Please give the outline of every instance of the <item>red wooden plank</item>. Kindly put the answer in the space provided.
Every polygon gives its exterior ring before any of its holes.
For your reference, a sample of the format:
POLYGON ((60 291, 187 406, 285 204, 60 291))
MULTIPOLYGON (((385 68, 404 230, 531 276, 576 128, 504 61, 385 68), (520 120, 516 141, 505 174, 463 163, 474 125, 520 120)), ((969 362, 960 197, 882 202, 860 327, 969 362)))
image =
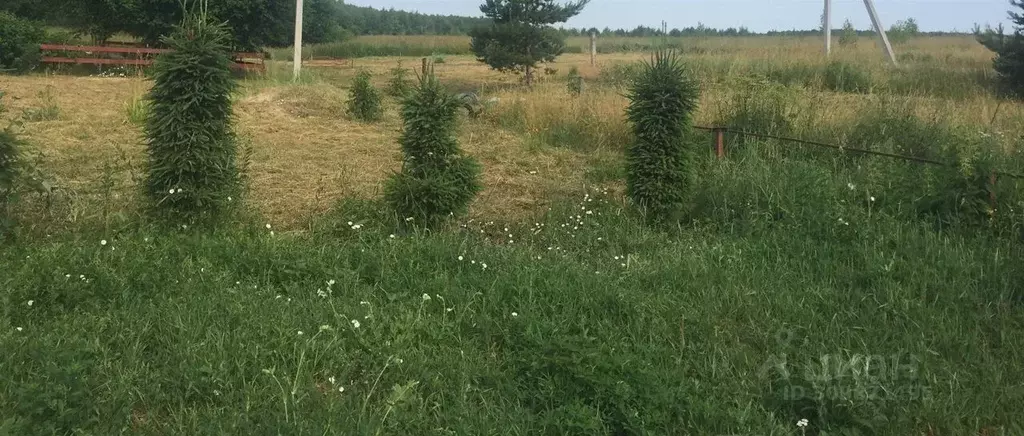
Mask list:
POLYGON ((131 65, 146 66, 154 64, 152 59, 113 59, 91 58, 66 58, 45 56, 41 58, 41 62, 46 63, 63 63, 86 64, 102 65, 106 64, 117 65, 131 65))
POLYGON ((140 54, 159 54, 172 51, 168 49, 144 48, 118 47, 90 46, 58 45, 51 44, 40 44, 40 50, 59 51, 84 52, 101 53, 117 53, 140 54))
POLYGON ((235 53, 234 56, 236 58, 243 58, 260 59, 264 59, 264 53, 239 52, 241 53, 235 53))

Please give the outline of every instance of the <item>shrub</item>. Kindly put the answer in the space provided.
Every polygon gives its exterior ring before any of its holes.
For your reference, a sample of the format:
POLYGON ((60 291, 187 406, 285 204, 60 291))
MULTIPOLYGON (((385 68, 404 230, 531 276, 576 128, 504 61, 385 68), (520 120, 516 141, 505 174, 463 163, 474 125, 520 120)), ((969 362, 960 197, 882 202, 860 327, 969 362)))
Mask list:
POLYGON ((870 92, 872 86, 871 77, 861 69, 853 65, 840 61, 830 61, 825 69, 823 80, 826 88, 833 91, 857 93, 866 93, 870 92))
POLYGON ((692 114, 698 105, 699 86, 688 77, 680 60, 673 51, 657 51, 649 62, 645 63, 634 80, 628 92, 629 104, 627 116, 632 125, 635 141, 627 150, 627 190, 630 197, 636 204, 644 208, 657 220, 680 218, 690 198, 696 176, 693 148, 687 144, 687 137, 691 127, 692 114))
POLYGON ((839 41, 839 45, 844 46, 852 46, 856 44, 858 39, 858 35, 856 30, 851 22, 847 19, 844 23, 840 34, 839 41))
POLYGON ((916 37, 919 33, 919 27, 914 18, 909 18, 904 21, 898 21, 889 29, 888 36, 891 42, 895 44, 907 43, 911 38, 916 37))
POLYGON ((387 92, 390 96, 402 98, 407 96, 411 88, 410 84, 407 77, 409 71, 401 66, 401 62, 397 67, 391 69, 390 72, 391 76, 388 83, 387 92))
POLYGON ((241 186, 237 158, 237 145, 233 127, 233 114, 231 95, 236 85, 230 69, 231 61, 229 53, 230 36, 225 25, 211 23, 203 11, 188 14, 181 24, 163 42, 174 51, 159 56, 153 68, 153 85, 148 95, 149 107, 144 128, 148 158, 148 172, 145 184, 146 194, 155 209, 167 213, 175 218, 212 218, 224 211, 241 186))
POLYGON ((372 122, 380 120, 383 115, 383 109, 381 103, 381 96, 379 92, 370 82, 371 76, 369 72, 365 71, 361 71, 356 77, 353 82, 348 103, 348 111, 352 117, 358 120, 368 122, 372 122))
POLYGON ((598 78, 599 81, 616 87, 629 85, 638 76, 641 65, 636 63, 615 63, 610 66, 601 69, 598 78))
POLYGON ((43 41, 45 34, 44 30, 35 23, 21 19, 7 12, 0 12, 0 70, 12 70, 16 72, 26 72, 38 65, 40 54, 38 44, 43 41))
POLYGON ((447 216, 462 214, 468 209, 468 205, 481 188, 479 181, 480 167, 476 161, 462 154, 455 136, 458 109, 462 103, 445 89, 431 72, 421 77, 419 84, 405 100, 402 111, 404 126, 400 141, 404 158, 401 172, 393 175, 385 185, 385 198, 399 217, 417 225, 430 226, 436 225, 447 216))
POLYGON ((583 78, 579 74, 577 66, 573 66, 570 70, 567 77, 567 88, 570 94, 575 96, 579 96, 583 91, 583 78))

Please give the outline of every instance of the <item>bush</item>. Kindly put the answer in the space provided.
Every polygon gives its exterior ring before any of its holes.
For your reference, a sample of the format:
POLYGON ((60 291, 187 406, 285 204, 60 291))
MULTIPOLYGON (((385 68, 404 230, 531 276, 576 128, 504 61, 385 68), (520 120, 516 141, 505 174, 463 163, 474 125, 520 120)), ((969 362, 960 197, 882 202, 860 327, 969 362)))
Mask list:
POLYGON ((458 109, 462 102, 443 88, 432 72, 422 77, 418 86, 405 100, 402 111, 404 126, 400 141, 404 157, 402 171, 393 175, 385 185, 385 198, 400 218, 417 225, 434 226, 447 217, 464 213, 472 200, 482 187, 479 182, 480 168, 476 161, 462 154, 455 136, 458 109))
POLYGON ((381 96, 378 90, 374 88, 370 82, 371 76, 369 72, 365 71, 361 71, 356 77, 353 82, 348 103, 348 111, 352 117, 358 120, 368 122, 372 122, 380 120, 383 115, 383 109, 381 103, 381 96))
POLYGON ((831 61, 825 68, 823 80, 825 87, 830 90, 839 92, 866 93, 870 92, 872 85, 871 77, 861 69, 853 65, 840 61, 831 61))
POLYGON ((570 94, 575 96, 579 96, 583 91, 584 82, 582 76, 579 75, 578 68, 574 65, 570 70, 567 77, 567 88, 570 94))
POLYGON ((21 19, 7 12, 0 12, 0 70, 12 70, 16 72, 27 72, 38 65, 40 58, 39 44, 43 41, 45 34, 44 30, 35 23, 21 19))
POLYGON ((858 39, 858 35, 856 30, 851 22, 847 19, 844 23, 840 34, 839 41, 838 40, 840 46, 851 46, 856 45, 858 39))
POLYGON ((630 102, 626 115, 632 124, 635 141, 627 151, 627 190, 630 197, 636 204, 646 209, 655 220, 678 219, 688 205, 696 178, 694 149, 686 141, 691 128, 692 113, 696 110, 699 96, 699 86, 688 77, 680 60, 673 51, 656 51, 650 62, 645 63, 629 89, 628 97, 630 102))
POLYGON ((391 76, 388 83, 387 92, 390 96, 402 98, 407 96, 411 89, 411 86, 407 78, 409 71, 401 66, 401 62, 397 67, 391 69, 390 72, 391 76))
POLYGON ((633 63, 615 63, 608 67, 601 69, 598 77, 598 81, 614 86, 626 86, 635 80, 640 71, 641 64, 633 63))
POLYGON ((232 92, 237 87, 230 69, 231 61, 229 53, 231 38, 225 26, 211 23, 204 14, 189 14, 170 36, 164 38, 163 42, 174 51, 160 56, 153 67, 153 85, 147 98, 149 102, 145 130, 148 159, 148 173, 145 185, 146 194, 156 210, 167 212, 171 217, 191 219, 215 217, 225 210, 241 186, 237 161, 237 146, 233 126, 232 92))

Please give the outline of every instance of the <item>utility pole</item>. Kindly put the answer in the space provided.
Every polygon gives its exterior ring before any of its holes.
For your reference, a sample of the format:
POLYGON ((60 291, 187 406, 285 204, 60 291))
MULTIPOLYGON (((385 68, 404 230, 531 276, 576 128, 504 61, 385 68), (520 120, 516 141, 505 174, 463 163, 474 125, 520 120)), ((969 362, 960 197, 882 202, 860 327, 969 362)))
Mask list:
POLYGON ((294 37, 293 68, 293 80, 296 81, 299 79, 300 75, 302 59, 302 41, 303 19, 303 0, 296 0, 295 34, 294 37))
POLYGON ((894 65, 898 64, 891 45, 884 28, 880 20, 872 0, 864 0, 865 5, 869 14, 873 24, 881 39, 885 53, 891 63, 894 65))
POLYGON ((831 28, 831 0, 824 0, 824 8, 822 28, 823 28, 825 48, 824 48, 826 57, 830 56, 832 35, 831 28))

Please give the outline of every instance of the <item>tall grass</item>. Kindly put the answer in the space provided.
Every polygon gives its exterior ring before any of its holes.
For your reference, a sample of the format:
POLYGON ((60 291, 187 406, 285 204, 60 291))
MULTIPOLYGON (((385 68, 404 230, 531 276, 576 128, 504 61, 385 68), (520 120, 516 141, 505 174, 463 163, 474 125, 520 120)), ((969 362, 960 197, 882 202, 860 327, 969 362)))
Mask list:
MULTIPOLYGON (((303 59, 343 59, 365 57, 394 56, 414 56, 425 57, 437 55, 467 55, 471 54, 468 37, 434 36, 422 37, 365 36, 361 36, 352 40, 343 42, 318 44, 303 47, 303 59)), ((273 48, 268 50, 272 60, 292 60, 294 54, 292 48, 273 48)))

